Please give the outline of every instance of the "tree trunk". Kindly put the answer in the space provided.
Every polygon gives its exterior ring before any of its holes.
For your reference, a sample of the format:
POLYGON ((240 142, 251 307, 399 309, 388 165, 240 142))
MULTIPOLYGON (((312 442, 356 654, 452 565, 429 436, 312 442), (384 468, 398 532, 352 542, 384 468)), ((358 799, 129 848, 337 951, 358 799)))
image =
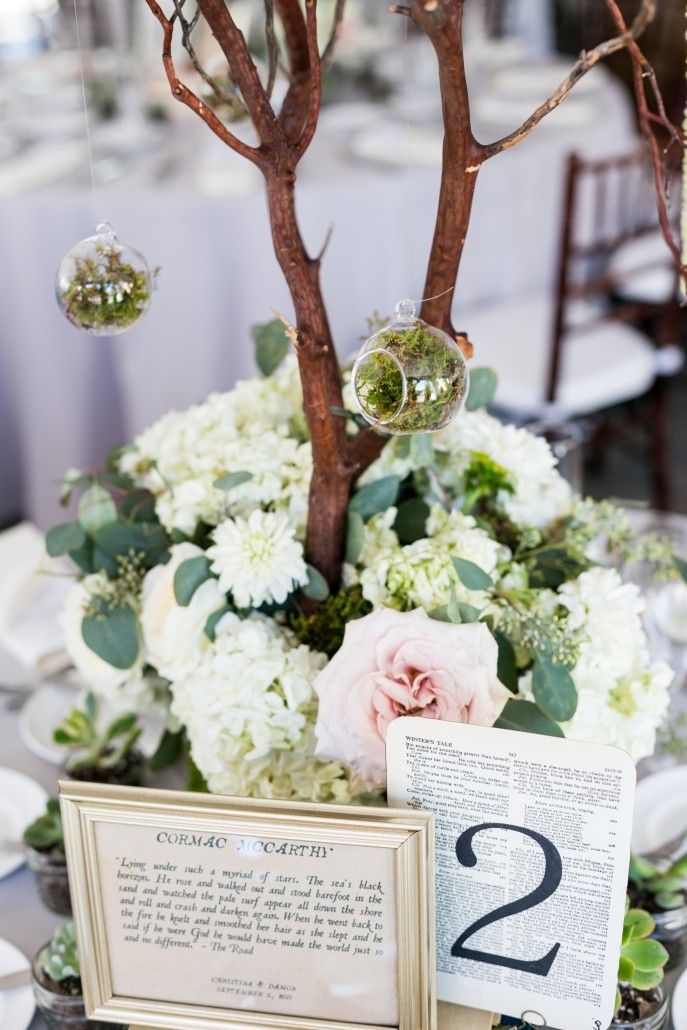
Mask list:
POLYGON ((297 223, 294 192, 295 175, 288 176, 281 170, 266 173, 267 193, 275 252, 289 287, 295 312, 298 335, 297 354, 302 382, 304 406, 313 449, 313 474, 310 488, 307 533, 306 560, 319 570, 334 591, 339 585, 348 498, 355 471, 343 458, 347 453, 346 421, 331 410, 343 406, 339 368, 320 286, 320 260, 311 258, 306 251, 297 223))

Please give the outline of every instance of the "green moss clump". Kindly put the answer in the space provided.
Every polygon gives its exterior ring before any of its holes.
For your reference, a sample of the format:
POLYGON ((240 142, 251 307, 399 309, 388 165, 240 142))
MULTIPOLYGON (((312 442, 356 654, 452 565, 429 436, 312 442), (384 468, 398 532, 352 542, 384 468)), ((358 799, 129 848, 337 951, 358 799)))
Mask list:
POLYGON ((375 349, 359 361, 355 373, 354 387, 361 406, 370 419, 391 433, 412 434, 441 428, 450 421, 467 388, 467 370, 457 347, 446 342, 419 320, 408 329, 391 327, 379 333, 374 339, 375 349), (402 370, 405 375, 407 392, 405 398, 402 370))
POLYGON ((58 298, 67 318, 75 325, 81 328, 106 330, 111 326, 121 330, 134 324, 150 302, 150 289, 149 276, 145 270, 138 270, 122 259, 121 251, 117 247, 99 243, 95 248, 97 256, 74 256, 74 270, 66 286, 58 285, 58 298))
POLYGON ((372 605, 363 596, 359 585, 341 590, 338 594, 331 595, 316 607, 313 612, 307 614, 300 610, 295 610, 290 614, 289 623, 300 642, 331 657, 341 647, 347 623, 368 614, 372 611, 372 605))

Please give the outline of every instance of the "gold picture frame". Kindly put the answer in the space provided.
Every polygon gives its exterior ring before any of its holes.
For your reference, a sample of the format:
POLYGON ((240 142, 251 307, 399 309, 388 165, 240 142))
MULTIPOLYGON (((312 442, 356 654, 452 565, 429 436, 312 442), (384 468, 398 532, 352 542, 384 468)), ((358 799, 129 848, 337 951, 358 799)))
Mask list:
MULTIPOLYGON (((164 1030, 241 1030, 256 1026, 268 1030, 436 1030, 434 914, 434 828, 431 814, 406 810, 271 801, 61 781, 60 796, 72 901, 80 957, 85 1005, 89 1018, 164 1030), (164 863, 152 862, 159 848, 170 848, 168 867, 207 876, 205 865, 183 866, 203 846, 207 868, 231 855, 235 867, 223 867, 216 879, 192 881, 196 886, 210 884, 207 899, 233 897, 219 892, 223 877, 248 876, 251 891, 258 891, 253 853, 259 854, 261 877, 303 884, 301 879, 274 872, 274 868, 288 871, 302 857, 325 876, 322 857, 334 871, 346 867, 352 904, 355 890, 370 889, 354 897, 384 905, 384 922, 371 923, 358 940, 378 941, 371 928, 378 926, 380 935, 374 963, 362 957, 363 944, 341 943, 342 955, 291 956, 281 942, 254 932, 263 917, 256 906, 279 905, 279 900, 257 899, 250 939, 259 941, 259 955, 250 966, 266 977, 239 981, 249 985, 250 1002, 202 1001, 194 993, 214 990, 238 993, 238 978, 213 977, 205 987, 200 981, 220 962, 231 971, 250 960, 214 955, 210 949, 227 949, 211 940, 202 945, 184 929, 158 926, 152 905, 161 909, 160 922, 173 918, 158 894, 154 874, 165 883, 164 863), (316 971, 327 969, 330 962, 348 972, 349 980, 326 993, 312 982, 316 971), (359 1018, 366 1004, 374 1012, 385 1003, 378 992, 394 978, 396 995, 389 1003, 394 1018, 359 1018), (359 876, 366 868, 392 870, 393 887, 379 874, 373 883, 359 876), (304 980, 282 988, 284 965, 290 962, 304 980), (184 934, 184 956, 168 934, 184 934), (344 991, 368 991, 363 1000, 350 1001, 344 991), (341 1008, 360 1007, 354 1020, 341 1015, 341 1008), (171 969, 182 960, 186 976, 172 977, 171 969), (355 986, 363 982, 361 967, 372 977, 367 988, 355 986), (181 839, 194 845, 178 856, 181 839), (293 1010, 330 1006, 333 1012, 293 1010), (293 994, 263 994, 274 987, 293 994), (379 899, 368 892, 383 884, 379 899), (361 849, 358 868, 352 849, 361 849), (229 982, 230 988, 208 985, 229 982)), ((204 920, 210 933, 224 940, 230 935, 217 929, 231 924, 195 914, 193 923, 204 920)), ((298 920, 311 929, 271 929, 270 933, 312 933, 310 901, 298 920)), ((303 873, 307 882, 319 883, 318 873, 303 873)), ((323 909, 320 937, 329 933, 323 909)), ((197 891, 191 907, 207 894, 197 891)), ((381 918, 382 909, 365 909, 381 918)), ((184 894, 161 888, 164 895, 184 894)), ((330 951, 339 951, 338 936, 330 951)), ((285 894, 281 886, 270 893, 285 894)))

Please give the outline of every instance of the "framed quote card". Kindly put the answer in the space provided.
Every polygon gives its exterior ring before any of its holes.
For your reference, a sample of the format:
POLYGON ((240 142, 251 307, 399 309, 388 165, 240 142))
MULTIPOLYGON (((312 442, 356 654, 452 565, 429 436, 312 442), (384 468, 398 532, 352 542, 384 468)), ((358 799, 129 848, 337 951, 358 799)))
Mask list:
POLYGON ((628 870, 636 769, 628 755, 613 747, 509 731, 404 717, 390 725, 387 740, 388 793, 391 804, 435 812, 436 822, 437 995, 441 1001, 507 1014, 535 1026, 557 1027, 561 1030, 604 1030, 612 1022, 628 870))
POLYGON ((428 813, 248 800, 185 793, 62 782, 59 791, 87 1014, 93 1018, 171 1030, 226 1030, 249 1027, 274 1028, 435 1030, 433 929, 433 817, 428 813))

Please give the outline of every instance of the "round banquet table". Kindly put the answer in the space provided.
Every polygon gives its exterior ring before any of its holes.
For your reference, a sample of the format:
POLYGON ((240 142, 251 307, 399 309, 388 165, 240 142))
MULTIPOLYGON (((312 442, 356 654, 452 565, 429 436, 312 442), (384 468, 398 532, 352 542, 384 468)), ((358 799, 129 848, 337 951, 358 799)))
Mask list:
MULTIPOLYGON (((98 176, 112 180, 97 189, 97 218, 110 220, 122 239, 143 252, 152 266, 161 266, 158 291, 144 320, 127 334, 112 339, 91 337, 68 324, 54 302, 54 276, 59 261, 75 242, 93 231, 94 218, 82 141, 74 140, 78 167, 58 182, 48 181, 52 170, 69 166, 64 142, 45 140, 33 160, 4 161, 0 166, 0 428, 0 520, 20 512, 44 528, 59 517, 56 482, 69 467, 98 467, 108 447, 127 440, 169 408, 182 408, 254 372, 249 326, 292 311, 287 291, 273 254, 260 173, 217 141, 187 110, 176 104, 174 121, 161 132, 159 144, 137 156, 124 153, 127 134, 121 127, 122 156, 99 159, 99 131, 115 135, 106 124, 94 134, 98 176)), ((372 312, 389 314, 401 296, 420 297, 437 200, 441 132, 436 84, 431 81, 423 89, 386 105, 333 105, 323 111, 317 138, 299 170, 298 205, 305 241, 313 253, 320 249, 332 223, 333 233, 323 266, 324 289, 339 353, 354 350, 372 312)), ((480 175, 455 305, 455 323, 460 324, 460 307, 551 289, 555 274, 564 160, 574 147, 593 157, 622 152, 634 146, 634 125, 626 93, 604 68, 596 68, 583 88, 520 145, 486 164, 480 175)), ((474 118, 477 135, 485 141, 501 137, 521 122, 504 85, 498 93, 475 89, 474 118)), ((521 105, 523 115, 547 94, 537 91, 521 105)))

